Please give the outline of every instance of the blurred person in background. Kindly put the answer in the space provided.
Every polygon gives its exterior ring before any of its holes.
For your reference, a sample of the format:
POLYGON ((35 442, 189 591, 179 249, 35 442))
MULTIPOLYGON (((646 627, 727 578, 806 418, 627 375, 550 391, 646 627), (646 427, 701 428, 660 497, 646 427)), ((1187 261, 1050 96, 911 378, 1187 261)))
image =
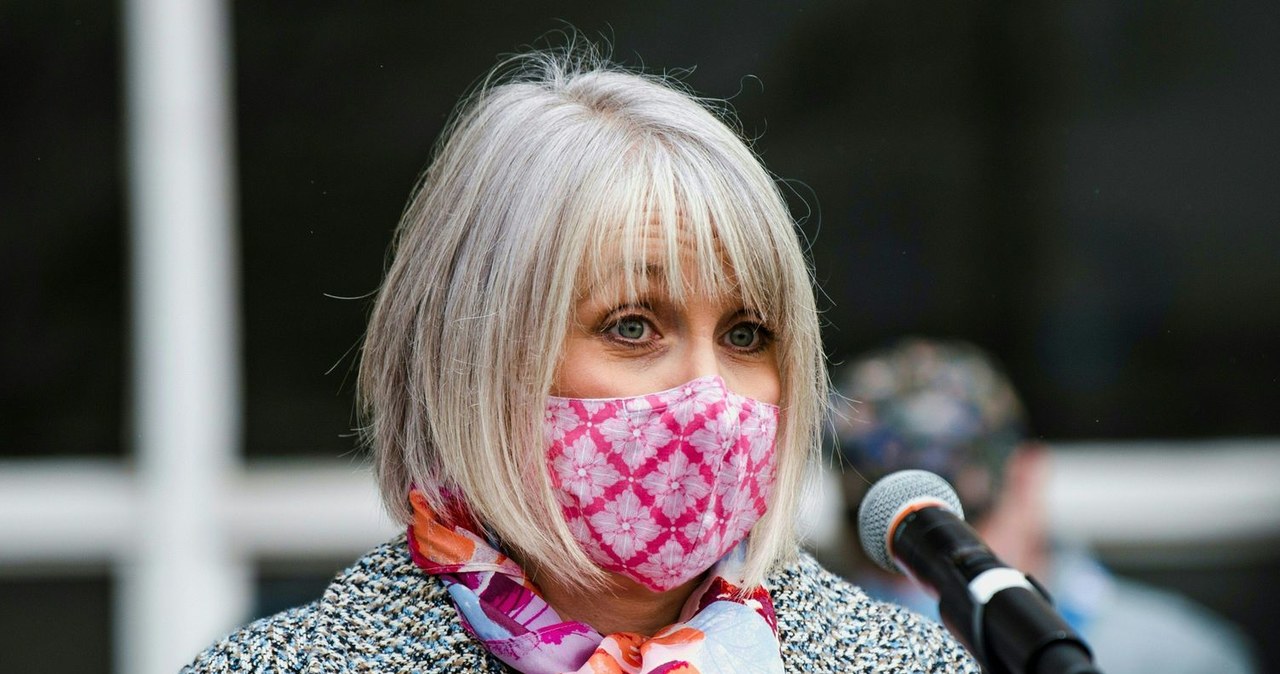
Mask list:
POLYGON ((937 601, 905 576, 888 574, 866 558, 857 542, 857 509, 867 489, 881 477, 902 469, 925 469, 943 477, 954 485, 967 519, 1001 559, 1044 583, 1061 614, 1093 648, 1098 666, 1108 674, 1169 673, 1246 673, 1256 671, 1248 644, 1235 627, 1183 597, 1113 575, 1081 545, 1055 539, 1047 527, 1044 496, 1050 464, 1047 449, 1029 437, 1025 411, 1014 388, 991 357, 970 343, 912 338, 858 358, 834 372, 833 449, 844 469, 840 479, 846 510, 845 527, 835 544, 818 555, 829 567, 848 576, 874 596, 899 603, 938 620, 937 601))

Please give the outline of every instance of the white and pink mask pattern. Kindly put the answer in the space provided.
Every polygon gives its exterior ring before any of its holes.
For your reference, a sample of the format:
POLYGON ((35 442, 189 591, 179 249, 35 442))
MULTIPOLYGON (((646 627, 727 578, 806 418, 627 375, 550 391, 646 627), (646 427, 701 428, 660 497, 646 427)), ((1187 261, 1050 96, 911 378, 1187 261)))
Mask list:
POLYGON ((621 573, 657 591, 667 590, 684 583, 709 568, 744 537, 764 513, 775 476, 774 449, 779 407, 731 393, 721 378, 709 375, 669 390, 631 398, 599 399, 549 398, 545 424, 552 481, 573 535, 595 562, 608 571, 621 573))

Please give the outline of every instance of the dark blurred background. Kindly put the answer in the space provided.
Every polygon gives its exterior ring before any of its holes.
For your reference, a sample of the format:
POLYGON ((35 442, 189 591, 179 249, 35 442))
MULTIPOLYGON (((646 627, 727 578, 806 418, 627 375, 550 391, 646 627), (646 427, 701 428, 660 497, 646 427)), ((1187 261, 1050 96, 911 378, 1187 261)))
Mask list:
MULTIPOLYGON (((240 2, 231 6, 238 161, 246 444, 249 457, 347 457, 355 452, 352 372, 369 302, 365 297, 378 286, 392 227, 456 98, 501 55, 569 26, 612 43, 615 59, 657 71, 690 68, 684 79, 705 95, 729 99, 768 167, 787 182, 812 248, 833 362, 907 333, 959 337, 984 345, 1000 357, 1027 398, 1036 434, 1049 441, 1280 437, 1280 169, 1280 5, 1270 2, 1107 1, 926 3, 814 1, 784 3, 655 1, 562 3, 240 2)), ((129 457, 128 292, 121 9, 116 2, 0 0, 0 428, 0 457, 129 457)), ((1280 555, 1231 564, 1215 576, 1196 569, 1120 568, 1184 591, 1240 621, 1262 645, 1272 671, 1280 671, 1275 634, 1280 555)), ((3 575, 0 598, 0 643, 38 629, 8 608, 89 593, 77 625, 102 650, 111 614, 104 569, 87 569, 58 579, 3 575)), ((105 671, 105 658, 72 655, 75 671, 105 671)), ((288 584, 267 564, 263 586, 288 584)))

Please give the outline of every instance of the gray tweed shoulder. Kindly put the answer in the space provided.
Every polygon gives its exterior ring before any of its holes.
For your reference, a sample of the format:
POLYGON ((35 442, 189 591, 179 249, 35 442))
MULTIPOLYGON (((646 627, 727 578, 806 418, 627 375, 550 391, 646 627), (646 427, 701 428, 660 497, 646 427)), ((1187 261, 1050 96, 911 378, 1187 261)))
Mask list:
MULTIPOLYGON (((182 674, 361 674, 404 673, 427 674, 464 672, 493 673, 514 671, 492 656, 466 632, 441 582, 414 567, 402 537, 373 550, 336 577, 318 601, 256 621, 217 642, 182 670, 182 674)), ((908 673, 979 672, 962 648, 934 624, 898 607, 873 600, 859 589, 828 572, 802 552, 794 561, 775 571, 769 579, 777 613, 784 663, 788 672, 839 673, 908 673)))
POLYGON ((859 588, 823 568, 809 554, 801 552, 793 562, 771 574, 768 581, 776 610, 784 664, 788 672, 916 674, 966 673, 979 674, 979 668, 966 651, 941 626, 900 606, 875 600, 859 588))
POLYGON ((404 536, 373 550, 336 576, 320 599, 310 604, 259 620, 229 635, 198 656, 181 674, 317 674, 475 672, 511 672, 466 633, 441 581, 421 573, 409 558, 404 536))

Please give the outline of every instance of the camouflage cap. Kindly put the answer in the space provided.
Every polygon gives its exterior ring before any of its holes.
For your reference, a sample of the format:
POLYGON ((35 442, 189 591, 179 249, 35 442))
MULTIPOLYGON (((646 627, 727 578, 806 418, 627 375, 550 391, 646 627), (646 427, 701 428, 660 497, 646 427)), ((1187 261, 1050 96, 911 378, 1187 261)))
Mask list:
POLYGON ((913 338, 862 357, 832 373, 836 397, 833 401, 833 445, 845 463, 871 482, 898 470, 913 468, 935 472, 953 484, 971 521, 980 518, 993 504, 1002 484, 1005 462, 1025 437, 1025 412, 1012 386, 990 357, 972 344, 953 341, 935 341, 913 338))

